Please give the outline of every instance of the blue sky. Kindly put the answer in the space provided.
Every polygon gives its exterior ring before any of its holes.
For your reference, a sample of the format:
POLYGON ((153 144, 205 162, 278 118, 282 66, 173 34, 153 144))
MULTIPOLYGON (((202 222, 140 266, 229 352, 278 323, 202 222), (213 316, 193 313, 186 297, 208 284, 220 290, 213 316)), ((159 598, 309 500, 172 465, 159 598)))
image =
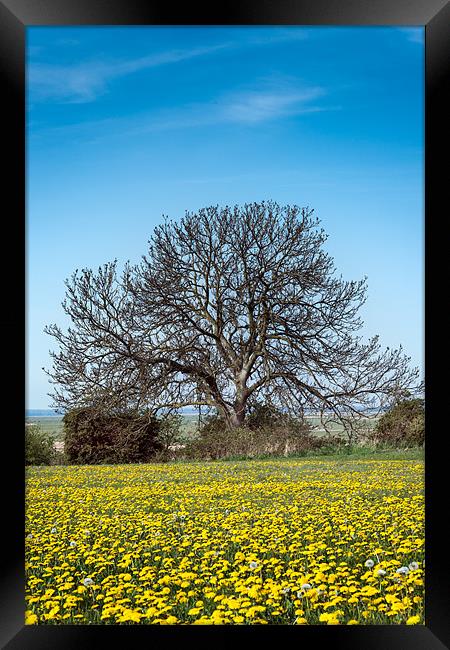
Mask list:
POLYGON ((46 323, 66 324, 60 303, 64 296, 64 280, 77 268, 96 267, 111 259, 139 261, 153 229, 165 215, 175 218, 209 204, 231 205, 268 199, 313 208, 329 236, 326 247, 345 279, 368 277, 368 298, 362 310, 365 337, 378 333, 384 346, 402 345, 414 364, 423 369, 424 305, 424 28, 400 27, 88 27, 27 27, 27 408, 48 408, 50 387, 41 368, 49 366, 53 341, 42 332, 46 323))

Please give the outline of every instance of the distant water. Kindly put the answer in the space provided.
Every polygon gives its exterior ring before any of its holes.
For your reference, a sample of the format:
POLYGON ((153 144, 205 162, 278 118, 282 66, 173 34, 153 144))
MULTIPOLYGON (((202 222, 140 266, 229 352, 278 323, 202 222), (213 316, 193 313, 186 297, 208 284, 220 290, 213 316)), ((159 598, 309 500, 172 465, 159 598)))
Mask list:
POLYGON ((25 417, 61 417, 61 414, 57 412, 53 409, 26 409, 25 412, 25 417))

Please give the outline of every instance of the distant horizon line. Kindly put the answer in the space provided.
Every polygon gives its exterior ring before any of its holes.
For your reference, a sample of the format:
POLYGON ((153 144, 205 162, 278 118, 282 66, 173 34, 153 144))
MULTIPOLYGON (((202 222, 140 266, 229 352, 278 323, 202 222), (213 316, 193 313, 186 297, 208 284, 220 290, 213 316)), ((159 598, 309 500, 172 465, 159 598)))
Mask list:
MULTIPOLYGON (((25 410, 25 417, 38 417, 39 414, 43 416, 46 414, 50 416, 63 416, 65 412, 61 412, 56 409, 49 408, 45 409, 46 408, 36 409, 29 408, 25 410), (38 414, 33 416, 33 413, 38 414)), ((185 413, 189 413, 198 414, 198 409, 186 407, 184 407, 177 410, 185 413)), ((361 412, 380 411, 384 411, 388 407, 384 408, 370 407, 361 411, 361 412)), ((319 414, 319 411, 316 409, 305 409, 305 412, 308 413, 319 414)))

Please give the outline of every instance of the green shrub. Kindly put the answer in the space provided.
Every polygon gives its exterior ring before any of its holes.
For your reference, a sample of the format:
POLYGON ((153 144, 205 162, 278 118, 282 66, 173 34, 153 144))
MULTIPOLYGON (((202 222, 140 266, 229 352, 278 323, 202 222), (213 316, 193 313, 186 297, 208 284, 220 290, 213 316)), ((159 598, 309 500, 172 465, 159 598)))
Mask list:
POLYGON ((161 421, 152 416, 139 414, 132 412, 127 412, 113 415, 104 413, 100 414, 89 408, 79 408, 67 412, 63 419, 65 440, 64 451, 68 462, 74 464, 110 464, 148 462, 163 446, 157 438, 161 427, 161 421))
POLYGON ((373 441, 379 446, 389 446, 402 447, 423 446, 425 437, 425 410, 424 399, 408 399, 398 402, 386 413, 381 417, 376 426, 373 433, 373 441))
POLYGON ((53 447, 53 439, 49 434, 41 430, 40 425, 33 424, 25 426, 25 465, 49 465, 52 461, 54 452, 53 447))
POLYGON ((222 418, 218 415, 211 416, 206 419, 200 429, 198 438, 191 441, 185 446, 180 455, 190 459, 201 458, 215 460, 225 458, 248 458, 264 456, 277 456, 300 455, 314 449, 318 449, 326 442, 311 433, 311 427, 304 421, 285 414, 271 406, 258 404, 251 409, 244 426, 229 430, 222 418))

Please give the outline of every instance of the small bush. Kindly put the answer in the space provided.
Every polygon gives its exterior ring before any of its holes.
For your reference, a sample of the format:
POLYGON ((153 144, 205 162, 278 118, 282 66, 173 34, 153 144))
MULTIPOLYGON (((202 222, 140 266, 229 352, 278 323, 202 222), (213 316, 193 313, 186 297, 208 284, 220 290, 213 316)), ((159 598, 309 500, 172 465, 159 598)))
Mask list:
POLYGON ((54 451, 53 446, 53 439, 49 434, 41 430, 39 426, 35 424, 25 426, 25 465, 49 465, 52 463, 54 451))
POLYGON ((99 414, 88 408, 80 408, 69 411, 63 418, 65 439, 64 451, 68 462, 75 464, 110 464, 147 462, 151 460, 155 453, 163 448, 162 443, 157 439, 162 423, 154 417, 130 412, 111 415, 105 413, 99 414))
POLYGON ((425 435, 425 408, 423 399, 408 399, 399 402, 380 418, 374 430, 372 438, 374 443, 380 446, 411 447, 424 445, 425 435))

